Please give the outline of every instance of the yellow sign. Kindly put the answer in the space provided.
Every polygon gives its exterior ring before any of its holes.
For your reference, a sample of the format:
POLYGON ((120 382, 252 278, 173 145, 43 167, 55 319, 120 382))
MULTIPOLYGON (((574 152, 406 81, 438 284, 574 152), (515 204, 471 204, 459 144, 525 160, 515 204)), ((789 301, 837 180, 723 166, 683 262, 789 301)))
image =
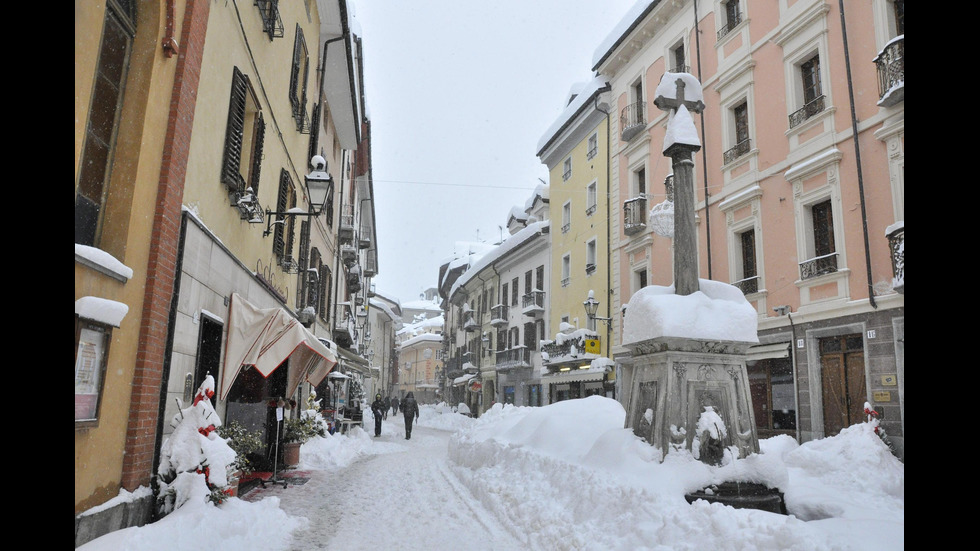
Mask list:
POLYGON ((897 386, 897 374, 889 374, 887 375, 881 375, 881 384, 884 386, 897 386))
POLYGON ((875 402, 891 402, 890 391, 877 391, 873 393, 873 398, 875 402))
POLYGON ((599 339, 585 339, 585 353, 601 354, 601 348, 599 339))

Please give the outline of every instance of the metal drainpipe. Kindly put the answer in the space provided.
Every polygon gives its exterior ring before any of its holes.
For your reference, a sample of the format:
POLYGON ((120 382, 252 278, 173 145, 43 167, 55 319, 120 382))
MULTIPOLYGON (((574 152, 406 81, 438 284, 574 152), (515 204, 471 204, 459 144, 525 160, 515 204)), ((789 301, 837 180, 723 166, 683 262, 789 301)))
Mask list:
POLYGON ((611 225, 610 221, 611 213, 611 125, 610 121, 611 111, 602 110, 599 106, 598 100, 599 96, 597 94, 594 101, 594 106, 596 110, 606 115, 607 137, 607 149, 606 162, 607 166, 606 185, 606 227, 607 239, 606 243, 607 294, 607 306, 606 317, 610 319, 606 323, 607 330, 606 349, 606 357, 611 359, 612 336, 612 311, 613 287, 611 277, 611 225))
POLYGON ((877 309, 874 292, 871 264, 865 193, 864 192, 862 167, 858 131, 858 122, 854 97, 853 84, 846 31, 846 24, 843 0, 839 0, 839 4, 842 32, 842 37, 847 78, 852 130, 856 161, 856 166, 861 210, 864 246, 869 302, 873 308, 877 309))
MULTIPOLYGON (((711 244, 709 202, 708 173, 706 159, 706 149, 702 149, 701 153, 702 157, 702 166, 704 185, 705 209, 705 218, 707 254, 707 278, 712 280, 711 244)), ((695 35, 695 43, 698 68, 698 81, 702 82, 699 20, 697 6, 698 2, 695 0, 694 5, 695 25, 694 23, 695 35)), ((705 117, 704 119, 703 109, 699 115, 701 124, 702 140, 705 135, 705 117)))

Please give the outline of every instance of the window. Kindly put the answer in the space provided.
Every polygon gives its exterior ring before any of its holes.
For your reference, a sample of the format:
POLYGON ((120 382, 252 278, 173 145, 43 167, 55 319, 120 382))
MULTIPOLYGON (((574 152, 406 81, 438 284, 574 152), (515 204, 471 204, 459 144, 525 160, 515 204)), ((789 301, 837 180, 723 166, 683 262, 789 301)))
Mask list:
POLYGON ((543 291, 545 289, 544 274, 544 265, 541 265, 536 268, 535 275, 536 281, 536 285, 535 289, 543 291))
POLYGON ((319 271, 319 289, 317 299, 318 305, 317 309, 320 319, 325 322, 329 322, 329 312, 331 305, 332 293, 331 272, 329 266, 321 263, 319 271))
POLYGON ((746 295, 758 292, 758 285, 755 234, 754 228, 737 234, 737 245, 739 249, 738 254, 741 261, 738 273, 739 277, 735 284, 746 295))
POLYGON ((802 100, 803 106, 789 116, 789 127, 793 128, 814 115, 823 111, 825 103, 822 91, 820 69, 819 55, 814 55, 799 65, 798 73, 801 80, 802 100))
POLYGON ((105 21, 84 137, 82 152, 77 164, 75 188, 75 243, 92 246, 98 243, 101 230, 111 171, 115 143, 121 111, 133 33, 130 21, 122 11, 109 1, 106 11, 105 21))
MULTIPOLYGON (((273 251, 282 267, 286 267, 292 264, 293 239, 295 216, 278 216, 274 230, 273 251)), ((286 169, 281 169, 276 212, 284 212, 296 206, 296 193, 290 176, 286 169)))
POLYGON ((508 349, 514 348, 518 346, 520 341, 519 327, 511 327, 508 337, 508 349))
POLYGON ((232 192, 245 193, 247 188, 251 188, 253 195, 257 195, 259 186, 260 172, 265 126, 258 101, 248 78, 236 67, 233 71, 232 85, 223 156, 221 180, 232 192))
POLYGON ((75 428, 98 426, 100 405, 104 383, 109 346, 111 339, 111 327, 75 316, 75 428))
POLYGON ((679 73, 684 72, 688 72, 688 67, 687 69, 683 40, 672 48, 670 53, 673 64, 671 68, 671 72, 679 73))
POLYGON ((735 27, 741 22, 741 13, 739 7, 739 0, 729 0, 724 3, 724 21, 717 33, 718 40, 725 36, 735 27))
POLYGON ((646 269, 641 269, 634 272, 634 293, 648 285, 648 274, 646 269))
POLYGON ((571 177, 572 171, 572 161, 570 156, 564 160, 563 169, 563 181, 567 181, 571 177))
POLYGON ((725 165, 730 163, 750 151, 749 122, 747 102, 743 101, 732 108, 731 113, 734 131, 734 146, 725 152, 723 156, 725 165))
POLYGON ((530 294, 533 289, 533 271, 529 270, 525 274, 525 293, 530 294))
POLYGON ((811 258, 801 263, 801 279, 806 279, 824 274, 836 272, 838 268, 834 231, 833 211, 830 199, 809 206, 809 223, 813 241, 809 245, 811 258))
POLYGON ((505 386, 503 390, 504 390, 504 404, 515 404, 515 386, 505 386))
POLYGON ((592 274, 596 269, 596 240, 592 239, 586 243, 586 274, 592 274))
POLYGON ((562 208, 562 233, 567 233, 570 229, 571 204, 570 201, 564 204, 562 208))
POLYGON ((537 349, 536 341, 537 339, 537 330, 535 322, 528 322, 524 324, 524 340, 523 345, 528 351, 537 349))
POLYGON ((297 23, 289 87, 289 97, 294 118, 300 131, 306 133, 310 133, 310 121, 307 117, 306 109, 307 93, 307 86, 309 67, 309 56, 302 29, 297 23))
POLYGON ((757 429, 760 437, 768 438, 780 434, 795 435, 796 423, 796 404, 792 368, 792 364, 788 357, 762 360, 755 362, 748 362, 747 373, 757 429))
POLYGON ((893 6, 893 14, 896 30, 896 36, 900 35, 904 35, 904 0, 895 0, 892 2, 893 6))
POLYGON ((570 275, 571 271, 570 264, 570 255, 566 254, 566 255, 562 257, 562 279, 561 283, 563 287, 569 285, 570 281, 570 275))
POLYGON ((519 278, 515 277, 512 281, 512 306, 518 306, 519 288, 519 278))
POLYGON ((587 155, 587 159, 590 160, 597 155, 598 151, 598 141, 597 134, 593 134, 588 138, 587 147, 588 150, 587 155))
POLYGON ((645 195, 646 191, 646 178, 645 167, 642 167, 634 172, 634 188, 636 191, 635 197, 641 197, 645 195))
POLYGON ((587 188, 587 204, 586 215, 590 216, 595 213, 597 206, 597 186, 596 182, 592 182, 587 188))
POLYGON ((500 295, 500 303, 502 304, 506 304, 507 299, 509 295, 508 294, 508 285, 507 283, 503 283, 500 295))

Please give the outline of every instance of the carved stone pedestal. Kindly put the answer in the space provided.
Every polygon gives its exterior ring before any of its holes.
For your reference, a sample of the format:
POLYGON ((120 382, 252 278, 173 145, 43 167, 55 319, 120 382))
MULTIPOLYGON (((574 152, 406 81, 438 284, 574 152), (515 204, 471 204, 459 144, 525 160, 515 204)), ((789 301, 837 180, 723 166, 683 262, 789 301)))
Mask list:
POLYGON ((719 444, 726 449, 736 447, 739 459, 759 450, 745 363, 745 352, 752 342, 716 341, 671 337, 660 337, 625 345, 632 354, 623 364, 623 391, 626 396, 627 425, 638 436, 662 450, 664 454, 681 449, 689 450, 703 461, 715 463, 718 456, 706 457, 702 451, 719 448, 717 440, 706 446, 705 434, 697 435, 698 419, 710 408, 721 417, 726 430, 719 444), (698 449, 692 449, 696 440, 699 444, 698 449))

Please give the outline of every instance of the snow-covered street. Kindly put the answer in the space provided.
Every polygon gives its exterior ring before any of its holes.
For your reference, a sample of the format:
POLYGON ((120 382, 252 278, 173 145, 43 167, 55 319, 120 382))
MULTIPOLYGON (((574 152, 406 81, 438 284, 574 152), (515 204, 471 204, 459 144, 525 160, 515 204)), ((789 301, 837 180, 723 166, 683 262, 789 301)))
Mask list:
POLYGON ((447 454, 450 432, 421 426, 414 429, 412 439, 405 440, 402 416, 390 417, 383 423, 383 435, 376 439, 361 433, 350 438, 371 439, 372 455, 367 455, 345 467, 328 470, 309 470, 310 480, 303 485, 273 486, 252 491, 244 498, 252 501, 278 495, 282 509, 291 515, 309 519, 308 524, 293 535, 292 549, 386 549, 405 548, 446 549, 516 549, 522 546, 460 483, 448 464, 447 454))

